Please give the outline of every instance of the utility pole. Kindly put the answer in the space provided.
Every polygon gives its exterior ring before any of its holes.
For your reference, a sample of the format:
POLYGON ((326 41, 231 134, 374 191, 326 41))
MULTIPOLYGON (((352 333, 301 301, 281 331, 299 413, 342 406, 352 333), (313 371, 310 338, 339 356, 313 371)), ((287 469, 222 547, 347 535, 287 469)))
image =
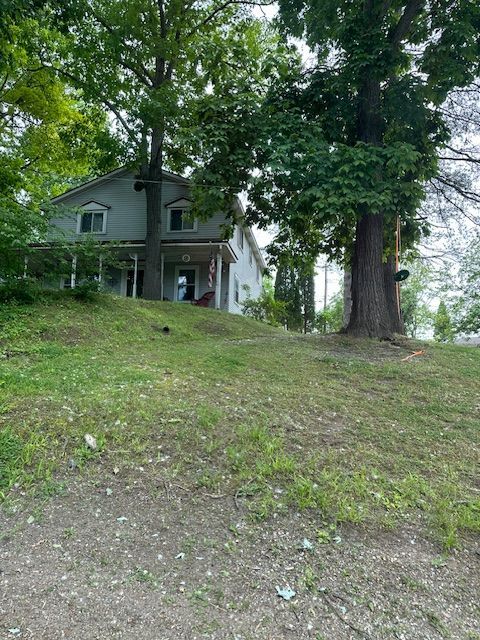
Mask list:
POLYGON ((328 283, 328 265, 327 261, 325 261, 324 270, 324 299, 323 303, 324 319, 324 325, 323 332, 325 335, 327 326, 327 321, 325 315, 325 313, 327 305, 327 301, 328 295, 327 297, 328 283))
POLYGON ((327 306, 327 296, 328 276, 328 264, 329 263, 325 262, 324 271, 324 301, 323 308, 324 312, 327 306))

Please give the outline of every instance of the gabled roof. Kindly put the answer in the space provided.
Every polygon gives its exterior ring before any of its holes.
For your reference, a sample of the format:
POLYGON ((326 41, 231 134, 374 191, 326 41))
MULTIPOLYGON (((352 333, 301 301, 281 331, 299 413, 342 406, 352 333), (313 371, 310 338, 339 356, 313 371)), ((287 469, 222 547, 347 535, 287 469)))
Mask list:
POLYGON ((98 208, 105 209, 109 209, 112 207, 111 206, 100 202, 96 200, 90 199, 79 206, 88 211, 93 210, 97 210, 98 208))
POLYGON ((182 208, 187 207, 193 204, 193 201, 188 198, 182 197, 174 200, 170 202, 165 204, 166 209, 167 208, 176 208, 174 207, 182 208))
MULTIPOLYGON (((127 179, 125 176, 132 173, 132 184, 139 179, 134 176, 134 169, 129 167, 121 167, 105 174, 97 178, 88 181, 76 187, 72 188, 50 200, 52 204, 58 204, 67 198, 71 196, 80 194, 84 191, 115 179, 127 179)), ((171 172, 163 171, 164 180, 188 185, 189 181, 187 178, 171 172)))
MULTIPOLYGON (((77 187, 72 188, 50 200, 52 204, 59 204, 71 196, 80 194, 85 191, 102 184, 118 179, 128 180, 127 176, 131 174, 132 184, 139 179, 135 176, 135 169, 123 166, 82 184, 77 187)), ((259 261, 262 269, 266 269, 266 264, 255 237, 250 227, 244 227, 247 237, 251 243, 255 254, 259 261)), ((188 185, 190 184, 190 180, 178 174, 167 171, 163 171, 163 178, 165 181, 188 185)), ((244 208, 238 196, 236 199, 237 209, 240 213, 240 217, 244 217, 244 208)), ((181 200, 189 200, 182 198, 171 202, 165 206, 170 207, 181 200)), ((88 204, 94 200, 88 200, 83 204, 88 204)), ((107 207, 109 205, 102 205, 107 207)))

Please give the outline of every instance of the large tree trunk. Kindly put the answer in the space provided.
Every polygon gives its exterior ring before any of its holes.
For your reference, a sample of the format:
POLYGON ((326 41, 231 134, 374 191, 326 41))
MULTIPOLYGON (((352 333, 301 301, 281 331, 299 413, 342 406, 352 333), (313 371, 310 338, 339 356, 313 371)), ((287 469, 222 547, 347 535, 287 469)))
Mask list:
POLYGON ((147 228, 145 254, 145 267, 143 291, 144 298, 151 300, 161 300, 161 226, 162 200, 162 174, 163 156, 162 151, 163 133, 162 129, 154 129, 152 134, 150 163, 147 170, 143 172, 142 176, 145 180, 146 206, 147 212, 147 228))
MULTIPOLYGON (((387 339, 392 337, 396 329, 389 310, 384 279, 383 255, 384 251, 384 214, 372 214, 362 209, 360 218, 357 223, 352 266, 352 307, 349 322, 346 328, 346 332, 353 335, 387 339)), ((380 82, 372 74, 364 78, 363 83, 359 91, 359 103, 357 121, 357 139, 379 147, 382 143, 383 121, 381 115, 381 95, 380 82)))
POLYGON ((145 185, 147 216, 147 228, 145 254, 145 267, 143 291, 143 297, 150 300, 159 300, 161 297, 161 206, 162 186, 161 181, 157 182, 146 182, 145 185))
POLYGON ((380 338, 391 338, 393 331, 385 294, 383 264, 383 216, 366 214, 358 221, 356 229, 356 236, 352 266, 352 308, 347 333, 357 336, 364 336, 380 338))

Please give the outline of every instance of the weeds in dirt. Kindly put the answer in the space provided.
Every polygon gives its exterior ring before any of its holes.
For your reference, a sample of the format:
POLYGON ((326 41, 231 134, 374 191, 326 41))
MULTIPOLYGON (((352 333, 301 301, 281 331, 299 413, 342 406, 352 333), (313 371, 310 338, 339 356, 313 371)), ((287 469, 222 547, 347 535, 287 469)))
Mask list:
POLYGON ((99 296, 87 307, 59 294, 32 305, 4 305, 0 311, 0 352, 9 355, 0 359, 0 497, 6 498, 14 484, 43 489, 45 497, 58 491, 56 475, 95 469, 99 461, 123 467, 141 466, 182 487, 216 495, 229 494, 248 508, 252 520, 260 521, 292 508, 314 510, 336 530, 343 522, 393 526, 420 516, 447 551, 458 545, 463 531, 480 531, 480 503, 473 489, 477 459, 480 360, 474 349, 443 345, 426 345, 427 356, 405 363, 400 358, 411 349, 407 340, 402 348, 340 336, 300 338, 247 319, 185 306, 99 296), (84 433, 94 434, 99 445, 94 452, 84 445, 84 433), (154 328, 166 324, 172 328, 168 339, 154 328), (216 330, 207 330, 214 320, 216 330))

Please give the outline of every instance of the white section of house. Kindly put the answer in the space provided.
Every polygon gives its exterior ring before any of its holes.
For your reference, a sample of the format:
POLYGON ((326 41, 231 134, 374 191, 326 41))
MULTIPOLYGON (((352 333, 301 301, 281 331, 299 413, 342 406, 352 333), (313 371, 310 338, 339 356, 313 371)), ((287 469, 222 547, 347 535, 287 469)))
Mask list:
POLYGON ((232 313, 242 313, 242 304, 247 297, 256 298, 260 295, 262 287, 262 276, 265 265, 258 260, 256 249, 256 242, 252 232, 248 227, 244 228, 237 225, 235 228, 233 237, 231 241, 237 254, 237 261, 231 265, 229 277, 229 294, 228 310, 232 313))
MULTIPOLYGON (((258 297, 262 288, 262 275, 266 266, 252 231, 249 227, 235 226, 233 236, 230 240, 223 238, 224 228, 231 218, 224 212, 220 212, 206 220, 193 219, 189 214, 191 203, 188 180, 173 173, 163 172, 161 234, 162 298, 185 303, 199 298, 210 291, 215 293, 210 305, 234 313, 242 313, 242 303, 248 295, 258 297), (216 267, 212 287, 209 287, 209 273, 211 260, 216 267)), ((60 240, 73 243, 70 252, 73 257, 75 243, 91 235, 101 242, 108 243, 109 250, 115 251, 120 263, 119 267, 99 276, 116 293, 132 297, 141 296, 145 260, 146 206, 145 192, 132 170, 122 168, 79 186, 53 199, 52 204, 59 206, 59 215, 52 220, 47 240, 51 243, 60 240)), ((75 287, 75 261, 72 257, 72 276, 67 283, 75 287)), ((238 200, 235 212, 240 219, 244 212, 238 200)), ((48 250, 50 244, 46 243, 37 248, 48 250)))

